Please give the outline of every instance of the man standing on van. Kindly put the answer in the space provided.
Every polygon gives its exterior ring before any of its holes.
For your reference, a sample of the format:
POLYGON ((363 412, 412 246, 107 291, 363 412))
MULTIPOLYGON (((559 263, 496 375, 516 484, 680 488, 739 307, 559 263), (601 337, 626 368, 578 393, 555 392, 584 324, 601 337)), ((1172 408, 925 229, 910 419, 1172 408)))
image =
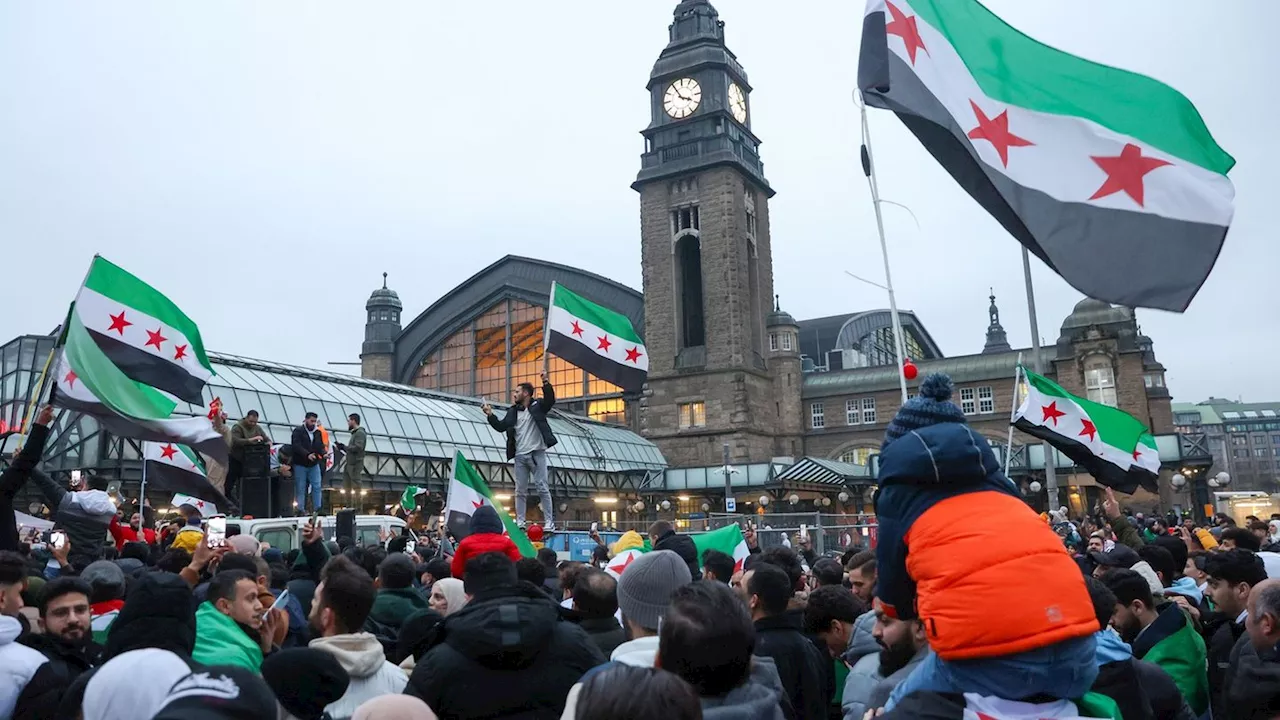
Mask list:
POLYGON ((313 512, 319 512, 321 504, 321 476, 325 455, 323 439, 317 427, 318 415, 313 412, 306 412, 304 424, 295 428, 291 436, 293 472, 295 480, 295 494, 296 514, 301 515, 306 513, 307 492, 310 488, 313 512))
POLYGON ((367 431, 360 426, 361 419, 358 414, 353 413, 348 416, 348 424, 351 435, 348 444, 336 443, 336 447, 345 453, 345 459, 343 467, 343 473, 344 489, 350 494, 359 488, 362 472, 367 439, 367 431))
POLYGON ((557 443, 548 421, 548 414, 555 404, 555 394, 546 371, 541 374, 542 386, 542 397, 534 400, 532 383, 519 383, 513 394, 514 403, 501 421, 495 415, 487 402, 481 407, 492 428, 507 435, 507 458, 514 461, 516 487, 515 502, 518 527, 525 528, 527 497, 531 475, 544 513, 544 530, 554 531, 552 498, 549 492, 547 450, 557 443))

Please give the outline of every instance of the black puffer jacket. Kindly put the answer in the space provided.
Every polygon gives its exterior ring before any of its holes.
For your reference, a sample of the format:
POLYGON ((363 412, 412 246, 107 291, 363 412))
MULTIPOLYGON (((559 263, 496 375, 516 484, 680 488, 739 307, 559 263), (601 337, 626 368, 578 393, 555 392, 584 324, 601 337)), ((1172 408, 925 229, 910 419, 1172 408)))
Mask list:
POLYGON ((44 654, 50 660, 39 668, 18 698, 12 717, 16 720, 32 720, 54 717, 63 697, 81 674, 88 672, 102 662, 103 647, 91 642, 84 646, 73 646, 54 636, 42 634, 28 634, 20 638, 19 642, 44 654))
POLYGON ((435 644, 417 664, 404 692, 422 699, 442 718, 560 718, 569 691, 587 670, 606 660, 583 629, 561 618, 558 606, 534 585, 523 582, 520 586, 479 594, 463 609, 445 620, 435 644))
POLYGON ((659 537, 653 545, 653 550, 669 550, 675 552, 688 566, 692 577, 696 579, 701 577, 700 563, 696 546, 691 536, 678 534, 673 529, 659 537))
POLYGON ((1091 690, 1115 700, 1125 720, 1192 720, 1196 717, 1170 675, 1158 665, 1134 658, 1102 664, 1091 690))
POLYGON ((833 664, 803 632, 803 614, 795 612, 788 612, 779 616, 763 618, 755 621, 756 637, 755 655, 770 658, 774 661, 785 692, 797 718, 825 718, 831 699, 834 695, 833 664))
POLYGON ((148 648, 168 650, 184 658, 190 658, 195 645, 196 627, 195 615, 197 604, 186 581, 174 573, 152 572, 144 575, 129 588, 125 604, 108 631, 105 656, 109 659, 133 650, 148 648))

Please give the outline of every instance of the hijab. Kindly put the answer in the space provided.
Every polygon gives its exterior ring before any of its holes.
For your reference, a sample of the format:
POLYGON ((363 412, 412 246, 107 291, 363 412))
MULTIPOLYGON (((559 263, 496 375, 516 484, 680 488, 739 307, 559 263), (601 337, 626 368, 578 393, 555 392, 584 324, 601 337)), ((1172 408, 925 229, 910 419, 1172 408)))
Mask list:
POLYGON ((443 614, 447 617, 459 611, 466 605, 467 599, 463 582, 455 578, 446 578, 436 581, 432 587, 433 591, 438 587, 448 602, 447 611, 443 614))
POLYGON ((97 670, 86 686, 82 707, 84 720, 136 720, 153 717, 163 706, 174 684, 191 673, 191 669, 185 661, 171 651, 147 648, 127 652, 115 657, 97 670))

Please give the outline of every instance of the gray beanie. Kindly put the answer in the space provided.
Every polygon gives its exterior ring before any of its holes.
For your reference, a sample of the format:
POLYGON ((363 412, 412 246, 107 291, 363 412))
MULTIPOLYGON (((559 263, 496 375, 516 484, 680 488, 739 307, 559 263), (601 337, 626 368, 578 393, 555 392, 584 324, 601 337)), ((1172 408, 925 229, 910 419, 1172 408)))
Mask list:
POLYGON ((660 550, 643 554, 630 563, 619 579, 617 590, 618 604, 624 618, 647 630, 656 631, 669 606, 672 595, 676 589, 693 581, 687 564, 674 551, 660 550))
POLYGON ((88 565, 80 574, 80 578, 92 586, 95 596, 111 594, 115 600, 124 597, 126 580, 123 569, 113 561, 99 560, 88 565))

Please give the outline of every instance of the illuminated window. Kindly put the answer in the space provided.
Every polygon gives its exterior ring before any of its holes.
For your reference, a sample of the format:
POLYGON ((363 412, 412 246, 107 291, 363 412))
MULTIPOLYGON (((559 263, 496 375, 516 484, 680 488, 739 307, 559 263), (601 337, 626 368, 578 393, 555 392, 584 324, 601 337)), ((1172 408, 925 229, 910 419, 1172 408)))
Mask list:
POLYGON ((678 404, 679 424, 680 429, 698 428, 705 427, 706 422, 705 403, 701 401, 696 402, 678 404))
POLYGON ((1095 356, 1087 361, 1085 367, 1085 382, 1088 400, 1116 408, 1117 400, 1114 371, 1108 358, 1095 356))
POLYGON ((600 400, 593 400, 588 403, 588 416, 594 420, 621 425, 626 425, 626 416, 625 403, 622 398, 611 398, 600 400))
POLYGON ((990 414, 995 412, 994 400, 992 387, 988 386, 978 387, 979 411, 982 414, 990 414))
POLYGON ((813 428, 818 429, 825 427, 824 404, 820 402, 811 403, 811 425, 813 428))
POLYGON ((871 448, 857 448, 852 450, 847 451, 840 456, 839 460, 842 462, 867 466, 870 455, 875 451, 871 448))
POLYGON ((856 425, 860 424, 860 405, 858 399, 846 400, 845 410, 846 408, 846 425, 856 425))
POLYGON ((960 390, 961 402, 961 408, 964 415, 974 415, 976 410, 975 399, 975 390, 967 387, 960 390))

